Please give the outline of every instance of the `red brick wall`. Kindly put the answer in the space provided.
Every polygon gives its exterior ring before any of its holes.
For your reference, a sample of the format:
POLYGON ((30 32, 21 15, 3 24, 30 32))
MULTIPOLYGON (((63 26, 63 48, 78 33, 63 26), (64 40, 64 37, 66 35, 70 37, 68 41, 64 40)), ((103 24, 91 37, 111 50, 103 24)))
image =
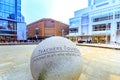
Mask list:
POLYGON ((44 18, 46 19, 42 19, 32 23, 28 25, 27 26, 27 38, 34 38, 36 34, 36 28, 40 29, 39 30, 39 32, 38 36, 43 37, 44 39, 44 37, 52 35, 57 36, 62 36, 62 29, 64 29, 65 33, 68 34, 69 32, 69 26, 65 24, 55 20, 48 18, 44 18))

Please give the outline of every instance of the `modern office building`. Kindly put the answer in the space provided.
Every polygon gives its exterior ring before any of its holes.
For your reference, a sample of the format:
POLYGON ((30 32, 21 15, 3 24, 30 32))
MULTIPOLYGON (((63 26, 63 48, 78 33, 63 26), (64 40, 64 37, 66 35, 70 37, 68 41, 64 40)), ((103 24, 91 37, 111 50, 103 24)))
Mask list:
POLYGON ((120 43, 120 0, 88 0, 88 7, 74 12, 74 17, 69 19, 70 25, 69 33, 68 37, 72 40, 80 40, 87 41, 91 40, 92 42, 99 43, 112 43, 116 42, 120 43))
MULTIPOLYGON (((17 31, 18 23, 21 23, 22 22, 21 9, 21 0, 0 0, 0 42, 3 41, 12 41, 17 40, 17 31)), ((25 25, 24 27, 26 27, 25 25)))
POLYGON ((64 36, 68 34, 69 32, 69 26, 66 24, 56 20, 49 18, 45 18, 41 19, 32 23, 31 23, 27 25, 27 39, 30 40, 40 40, 53 36, 64 36))

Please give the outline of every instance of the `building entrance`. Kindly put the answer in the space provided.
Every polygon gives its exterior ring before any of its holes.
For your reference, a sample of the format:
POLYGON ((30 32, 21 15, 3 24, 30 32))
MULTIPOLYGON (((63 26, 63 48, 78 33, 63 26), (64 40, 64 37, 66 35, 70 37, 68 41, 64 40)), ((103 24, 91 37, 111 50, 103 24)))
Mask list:
POLYGON ((78 37, 69 37, 70 40, 73 41, 73 42, 78 41, 78 37))
POLYGON ((110 36, 107 36, 107 38, 106 38, 106 36, 93 36, 92 39, 94 43, 106 43, 107 42, 107 43, 110 43, 110 36), (107 40, 106 39, 107 39, 107 40))

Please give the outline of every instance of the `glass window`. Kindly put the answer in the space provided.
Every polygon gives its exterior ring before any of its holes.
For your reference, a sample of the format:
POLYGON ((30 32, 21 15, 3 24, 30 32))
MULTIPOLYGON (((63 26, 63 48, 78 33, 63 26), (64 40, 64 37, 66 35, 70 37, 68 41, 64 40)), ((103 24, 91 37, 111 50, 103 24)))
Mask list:
POLYGON ((14 7, 10 7, 10 11, 11 13, 15 13, 15 8, 14 7))
POLYGON ((16 18, 16 15, 19 15, 19 17, 21 17, 21 5, 20 4, 21 4, 21 0, 0 0, 0 17, 3 17, 3 18, 9 18, 9 19, 18 19, 16 18), (17 4, 18 6, 15 5, 16 2, 15 1, 17 1, 18 4, 17 4), (16 11, 19 13, 17 14, 16 11), (17 7, 17 8, 14 7, 17 7), (1 3, 2 2, 2 3, 1 3), (4 4, 3 3, 4 3, 4 4), (17 10, 16 9, 17 9, 17 10), (16 15, 15 15, 16 14, 16 15))
POLYGON ((22 15, 20 13, 16 13, 18 14, 16 15, 20 17, 22 15))
POLYGON ((112 0, 113 4, 115 1, 116 0, 112 0))
POLYGON ((84 24, 89 22, 89 17, 88 16, 84 16, 83 18, 82 16, 81 23, 84 24))
POLYGON ((99 3, 107 1, 108 0, 94 0, 94 4, 99 4, 99 3))
POLYGON ((21 7, 19 6, 17 6, 17 10, 21 10, 21 7))
POLYGON ((17 24, 18 23, 14 22, 14 26, 13 29, 16 30, 17 30, 17 24))
POLYGON ((13 26, 13 22, 9 21, 8 24, 8 28, 11 30, 13 30, 14 24, 13 26))
POLYGON ((0 11, 4 12, 3 11, 3 6, 4 5, 0 4, 0 11))
POLYGON ((17 0, 17 3, 20 4, 21 4, 21 0, 17 0))
POLYGON ((120 22, 117 22, 117 29, 120 30, 120 22))
POLYGON ((15 5, 15 0, 10 0, 10 4, 15 5))
POLYGON ((105 24, 93 25, 93 31, 104 31, 107 30, 105 29, 110 30, 111 26, 111 23, 107 23, 109 24, 105 24))
POLYGON ((2 23, 3 23, 1 19, 0 21, 0 29, 3 29, 2 23))
POLYGON ((8 5, 6 7, 6 12, 7 12, 11 11, 8 9, 10 9, 8 5))
POLYGON ((9 4, 10 0, 5 0, 7 4, 8 2, 9 4))
POLYGON ((3 10, 5 13, 5 9, 6 7, 7 6, 3 5, 3 10))
POLYGON ((89 0, 88 1, 88 6, 91 6, 91 2, 93 1, 89 0))
POLYGON ((3 21, 3 24, 2 22, 4 29, 8 29, 8 21, 3 21))
POLYGON ((15 14, 13 13, 14 14, 10 14, 9 17, 11 19, 15 19, 15 14))
POLYGON ((77 33, 78 32, 78 28, 71 28, 69 29, 70 33, 77 33))
POLYGON ((9 15, 7 13, 3 13, 4 18, 8 18, 9 15))
POLYGON ((105 25, 108 27, 105 29, 110 30, 111 26, 111 23, 108 23, 108 25, 105 25))
POLYGON ((0 4, 0 12, 2 9, 2 4, 0 4))
POLYGON ((17 21, 20 22, 21 22, 21 17, 17 17, 17 21))
POLYGON ((115 12, 115 19, 120 18, 120 11, 116 11, 118 12, 115 12))
POLYGON ((102 21, 109 20, 113 19, 113 13, 107 13, 109 14, 100 15, 92 18, 93 20, 93 22, 97 22, 102 21))
POLYGON ((2 12, 0 12, 0 17, 2 17, 2 12))
POLYGON ((7 12, 7 9, 5 8, 7 8, 5 4, 4 7, 4 12, 7 12))
POLYGON ((0 3, 3 3, 4 0, 0 0, 0 3))

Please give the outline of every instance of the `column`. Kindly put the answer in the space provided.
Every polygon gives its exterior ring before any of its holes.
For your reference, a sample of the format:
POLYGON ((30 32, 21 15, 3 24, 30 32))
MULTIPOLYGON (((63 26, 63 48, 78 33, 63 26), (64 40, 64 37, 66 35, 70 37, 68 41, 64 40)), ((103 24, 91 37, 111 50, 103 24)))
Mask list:
POLYGON ((111 32, 110 36, 111 40, 110 38, 110 43, 115 43, 116 42, 116 38, 117 28, 117 24, 115 20, 115 11, 113 14, 113 19, 111 25, 111 32))

